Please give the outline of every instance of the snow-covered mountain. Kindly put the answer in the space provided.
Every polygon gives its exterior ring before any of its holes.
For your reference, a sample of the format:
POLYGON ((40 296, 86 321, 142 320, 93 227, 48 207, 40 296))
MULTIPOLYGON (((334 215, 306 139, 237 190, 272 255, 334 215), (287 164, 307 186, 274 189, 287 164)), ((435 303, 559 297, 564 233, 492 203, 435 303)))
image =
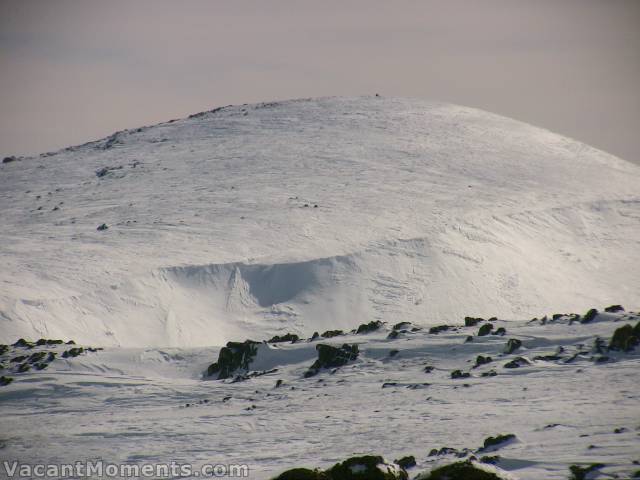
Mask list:
POLYGON ((108 138, 56 152, 0 165, 0 342, 26 338, 63 338, 103 346, 212 346, 247 337, 262 338, 288 331, 302 335, 377 320, 428 325, 472 315, 522 319, 545 313, 545 309, 582 312, 591 307, 618 303, 637 307, 640 289, 640 168, 583 144, 536 127, 474 109, 446 104, 372 96, 357 98, 324 98, 219 108, 180 120, 116 133, 108 138))

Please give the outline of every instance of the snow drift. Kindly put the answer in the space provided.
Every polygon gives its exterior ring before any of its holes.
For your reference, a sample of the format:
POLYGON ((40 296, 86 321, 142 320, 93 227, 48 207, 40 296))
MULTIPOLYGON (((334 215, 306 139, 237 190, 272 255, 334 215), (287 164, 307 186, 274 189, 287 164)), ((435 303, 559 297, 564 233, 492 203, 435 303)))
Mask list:
POLYGON ((638 305, 640 255, 640 168, 580 143, 535 127, 474 109, 417 100, 366 97, 313 99, 221 108, 155 126, 115 133, 106 139, 0 166, 0 342, 12 342, 19 337, 69 338, 96 345, 151 346, 217 345, 249 337, 260 340, 285 330, 309 336, 313 331, 349 327, 372 320, 426 324, 458 320, 467 315, 519 318, 544 314, 543 306, 582 313, 587 308, 615 303, 638 305))

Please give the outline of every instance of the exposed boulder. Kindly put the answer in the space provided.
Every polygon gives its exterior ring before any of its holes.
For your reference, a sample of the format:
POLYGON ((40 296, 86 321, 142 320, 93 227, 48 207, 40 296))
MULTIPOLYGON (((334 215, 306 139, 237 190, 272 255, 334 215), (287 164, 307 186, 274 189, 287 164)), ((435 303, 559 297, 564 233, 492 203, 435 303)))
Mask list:
POLYGON ((593 308, 592 308, 581 318, 580 323, 584 324, 589 323, 595 319, 598 314, 599 313, 597 309, 593 308))
POLYGON ((103 223, 97 227, 97 231, 103 231, 108 229, 109 227, 104 223, 103 223))
POLYGON ((481 326, 478 332, 478 336, 485 336, 489 334, 492 330, 494 326, 490 323, 486 323, 481 326))
POLYGON ((464 318, 465 326, 468 327, 476 326, 478 323, 486 321, 482 318, 478 317, 479 318, 469 317, 468 316, 464 318))
POLYGON ((626 352, 633 350, 636 346, 640 344, 640 321, 634 328, 629 323, 616 329, 609 344, 609 349, 626 352))
POLYGON ((295 334, 289 333, 286 334, 281 336, 276 335, 269 340, 268 339, 268 343, 280 343, 287 342, 294 343, 298 341, 299 340, 299 336, 295 334))
POLYGON ((466 372, 462 372, 461 370, 455 370, 451 372, 451 378, 453 379, 457 379, 468 378, 471 376, 470 373, 466 372))
POLYGON ((516 440, 516 435, 511 433, 507 434, 500 434, 494 437, 489 437, 485 439, 482 447, 477 451, 479 452, 492 451, 502 447, 509 443, 511 443, 516 440))
POLYGON ((577 465, 571 465, 569 468, 571 475, 570 480, 585 480, 590 472, 597 470, 604 467, 604 464, 597 463, 593 463, 586 467, 581 467, 577 465))
POLYGON ((274 478, 274 480, 331 480, 329 476, 326 473, 319 470, 312 470, 305 468, 296 468, 286 471, 274 478))
POLYGON ((503 327, 499 327, 498 329, 492 332, 492 335, 503 336, 506 334, 506 329, 503 327))
POLYGON ((327 472, 331 480, 407 480, 408 476, 405 470, 397 464, 391 463, 386 463, 384 459, 380 456, 367 455, 367 456, 354 457, 337 464, 330 468, 327 472))
POLYGON ((427 473, 420 474, 415 480, 503 480, 511 477, 506 476, 499 468, 490 465, 474 462, 470 460, 458 462, 437 468, 427 473))
POLYGON ((1 376, 0 377, 0 386, 4 386, 8 385, 14 381, 13 377, 1 376))
POLYGON ((413 455, 409 455, 395 460, 394 463, 398 465, 405 470, 413 467, 416 466, 416 460, 414 456, 413 455))
POLYGON ((430 334, 437 334, 455 328, 455 327, 448 325, 438 325, 440 326, 435 326, 430 328, 429 331, 430 334))
POLYGON ((504 350, 505 355, 506 354, 511 354, 521 347, 522 346, 522 342, 518 339, 512 338, 513 339, 509 339, 504 350))
POLYGON ((248 370, 250 364, 256 356, 259 343, 248 339, 243 342, 229 342, 219 351, 218 361, 210 365, 207 370, 207 376, 217 375, 217 379, 225 379, 230 377, 238 370, 248 370))
POLYGON ((326 338, 330 338, 338 336, 344 335, 344 332, 341 330, 329 330, 320 335, 322 336, 320 337, 326 338))
POLYGON ((344 344, 340 347, 336 347, 324 344, 319 344, 315 347, 318 353, 318 358, 305 374, 305 377, 309 377, 319 373, 320 369, 341 367, 351 361, 355 360, 358 356, 359 352, 357 344, 344 344))
POLYGON ((13 162, 19 159, 15 156, 8 156, 3 158, 2 163, 5 164, 13 162))
POLYGON ((528 365, 531 363, 526 359, 522 357, 516 357, 515 359, 509 362, 504 365, 504 368, 517 368, 528 365))
POLYGON ((376 331, 381 328, 383 324, 381 321, 377 320, 376 321, 372 321, 368 323, 362 324, 357 328, 356 334, 363 334, 370 333, 376 331))
POLYGON ((604 311, 610 313, 615 313, 619 312, 624 311, 624 308, 620 305, 612 305, 605 308, 604 311))
POLYGON ((305 468, 297 468, 286 471, 273 479, 276 480, 407 480, 408 476, 404 468, 395 463, 388 463, 380 456, 367 455, 363 456, 353 457, 335 465, 329 469, 324 471, 317 469, 313 470, 305 468))
POLYGON ((493 359, 489 356, 478 355, 476 359, 476 363, 475 364, 472 368, 476 368, 489 363, 493 361, 493 359))

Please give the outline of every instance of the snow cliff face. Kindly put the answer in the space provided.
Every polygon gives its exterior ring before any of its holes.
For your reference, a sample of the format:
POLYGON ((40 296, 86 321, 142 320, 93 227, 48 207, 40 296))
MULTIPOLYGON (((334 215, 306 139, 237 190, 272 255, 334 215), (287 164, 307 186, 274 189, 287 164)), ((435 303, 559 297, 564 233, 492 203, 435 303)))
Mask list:
POLYGON ((640 168, 578 142, 523 123, 470 108, 417 100, 366 97, 313 99, 220 108, 168 123, 117 133, 105 139, 0 166, 0 342, 12 342, 19 337, 69 338, 96 345, 149 346, 218 345, 250 336, 260 340, 285 331, 309 335, 314 331, 348 327, 372 320, 426 324, 460 319, 466 315, 522 318, 543 314, 545 307, 581 313, 594 305, 618 303, 636 307, 640 291, 640 168))

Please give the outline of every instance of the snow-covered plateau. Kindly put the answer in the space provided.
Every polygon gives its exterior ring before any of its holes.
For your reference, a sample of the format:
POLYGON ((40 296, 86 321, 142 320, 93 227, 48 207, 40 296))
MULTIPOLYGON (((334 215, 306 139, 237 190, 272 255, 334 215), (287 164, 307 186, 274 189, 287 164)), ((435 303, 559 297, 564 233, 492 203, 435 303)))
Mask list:
POLYGON ((412 477, 470 457, 488 475, 526 480, 631 478, 640 466, 640 253, 640 167, 549 131, 472 108, 419 100, 372 97, 309 99, 218 108, 183 119, 116 133, 104 139, 35 157, 8 157, 0 166, 0 344, 0 460, 53 464, 101 459, 113 463, 142 464, 177 462, 199 466, 212 463, 249 465, 250 478, 268 479, 294 467, 320 468, 317 479, 342 480, 338 471, 373 480, 364 463, 326 470, 356 455, 382 455, 390 478, 412 477), (416 464, 405 471, 393 461, 413 454, 416 464), (483 448, 486 438, 509 434, 505 441, 483 448))

